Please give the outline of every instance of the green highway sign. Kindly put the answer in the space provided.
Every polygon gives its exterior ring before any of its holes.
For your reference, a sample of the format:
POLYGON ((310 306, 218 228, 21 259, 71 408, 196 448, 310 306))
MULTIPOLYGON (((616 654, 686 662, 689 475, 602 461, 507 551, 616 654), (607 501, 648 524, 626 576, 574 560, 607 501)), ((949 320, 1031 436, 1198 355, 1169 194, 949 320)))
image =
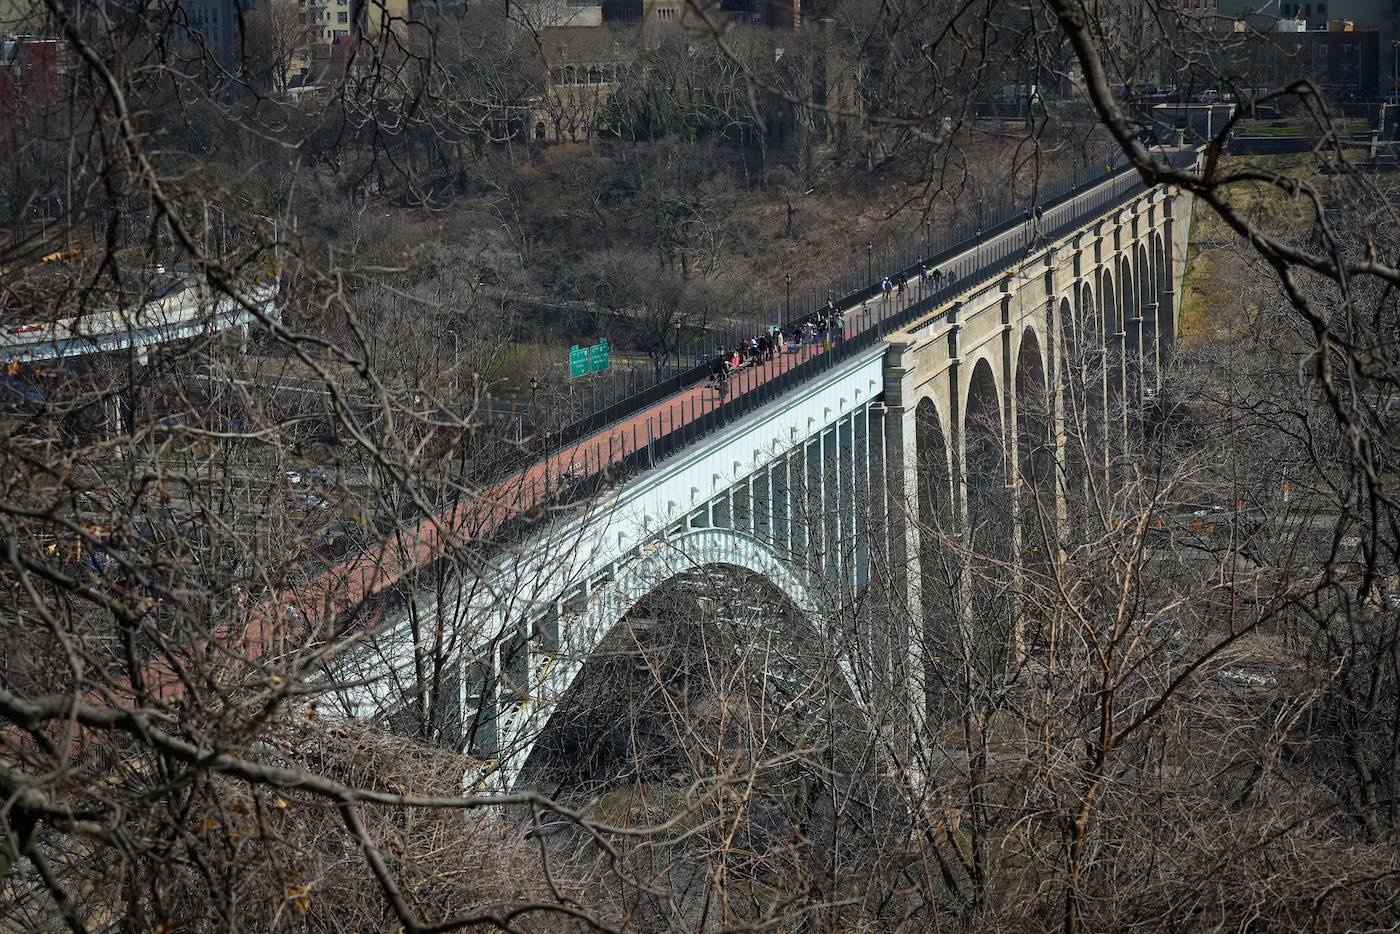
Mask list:
POLYGON ((590 347, 571 346, 570 355, 570 377, 578 377, 610 369, 610 347, 607 339, 603 337, 597 345, 590 347))
POLYGON ((607 339, 603 337, 598 344, 590 349, 591 371, 596 373, 610 368, 610 348, 607 339))
POLYGON ((581 348, 577 345, 573 345, 570 352, 570 378, 587 375, 590 371, 590 356, 588 348, 581 348))

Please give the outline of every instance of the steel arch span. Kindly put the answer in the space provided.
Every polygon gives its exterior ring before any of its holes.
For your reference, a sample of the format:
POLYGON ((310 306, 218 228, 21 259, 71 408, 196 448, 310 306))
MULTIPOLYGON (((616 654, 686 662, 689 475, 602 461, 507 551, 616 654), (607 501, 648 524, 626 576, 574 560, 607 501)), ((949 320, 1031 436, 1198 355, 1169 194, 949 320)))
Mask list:
MULTIPOLYGON (((504 753, 484 780, 499 791, 513 789, 552 715, 608 635, 642 601, 672 580, 709 568, 737 569, 762 577, 794 607, 820 639, 835 635, 822 630, 824 621, 816 596, 778 551, 751 535, 725 528, 709 528, 654 541, 632 559, 618 565, 611 581, 593 590, 583 611, 561 622, 559 653, 541 657, 531 679, 532 687, 517 706, 499 745, 504 753)), ((854 677, 845 662, 840 663, 847 691, 856 697, 854 677)))

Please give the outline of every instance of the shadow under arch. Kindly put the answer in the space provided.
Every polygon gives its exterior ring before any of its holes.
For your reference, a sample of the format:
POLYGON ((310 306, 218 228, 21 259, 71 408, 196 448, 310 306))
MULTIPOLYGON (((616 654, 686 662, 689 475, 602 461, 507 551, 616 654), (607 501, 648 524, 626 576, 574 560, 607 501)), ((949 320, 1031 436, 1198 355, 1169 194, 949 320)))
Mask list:
POLYGON ((1080 516, 1080 506, 1085 496, 1087 417, 1083 376, 1083 336, 1076 320, 1076 311, 1069 295, 1060 300, 1058 355, 1055 363, 1057 382, 1057 404, 1059 408, 1059 425, 1063 438, 1058 445, 1060 476, 1060 498, 1065 507, 1065 526, 1059 530, 1063 539, 1072 537, 1080 516))
POLYGON ((657 544, 619 568, 613 579, 594 591, 589 609, 570 624, 567 650, 550 666, 519 722, 531 724, 513 739, 510 786, 582 792, 622 781, 663 780, 680 772, 696 775, 696 764, 680 765, 685 731, 713 727, 713 713, 751 706, 748 686, 766 687, 766 700, 803 723, 834 723, 843 731, 867 729, 849 665, 838 653, 839 634, 827 632, 811 592, 770 547, 750 537, 725 529, 694 530, 657 544), (808 716, 808 707, 836 696, 836 717, 808 716), (738 693, 723 697, 720 685, 738 693))
POLYGON ((1017 512, 1020 531, 1022 562, 1029 566, 1042 566, 1048 560, 1055 516, 1055 466, 1052 439, 1053 420, 1043 352, 1035 328, 1026 328, 1022 334, 1015 370, 1017 477, 1017 512))
MULTIPOLYGON (((798 605, 802 599, 757 570, 751 541, 736 541, 751 556, 735 563, 663 559, 662 566, 679 572, 653 586, 594 643, 521 769, 515 790, 533 789, 614 825, 651 830, 625 840, 607 833, 617 849, 602 853, 598 839, 567 821, 551 821, 541 834, 542 845, 569 856, 581 852, 616 861, 616 874, 645 878, 648 884, 627 907, 637 930, 692 929, 713 891, 706 882, 721 874, 754 896, 730 909, 739 925, 753 924, 792 879, 830 877, 836 840, 858 852, 879 853, 881 840, 898 839, 927 818, 903 803, 871 734, 866 712, 851 696, 824 634, 798 605), (860 811, 848 810, 843 802, 859 800, 860 811)), ((683 549, 690 559, 720 549, 724 542, 696 534, 683 549)))
POLYGON ((946 683, 955 655, 947 649, 955 638, 962 615, 964 580, 962 558, 954 544, 959 533, 955 453, 934 400, 924 396, 916 406, 917 477, 920 530, 920 575, 924 630, 920 635, 926 677, 924 694, 927 714, 936 721, 940 718, 939 707, 944 703, 943 693, 938 688, 946 683))
POLYGON ((1101 441, 1106 466, 1111 458, 1121 453, 1121 426, 1123 422, 1124 393, 1123 388, 1123 367, 1124 363, 1123 310, 1120 304, 1122 283, 1116 267, 1104 270, 1101 286, 1102 319, 1105 328, 1101 347, 1103 423, 1101 441))
MULTIPOLYGON (((1092 285, 1086 281, 1082 287, 1078 318, 1079 330, 1075 366, 1074 391, 1081 405, 1079 416, 1080 429, 1079 438, 1071 442, 1082 444, 1086 473, 1103 470, 1106 464, 1105 439, 1107 407, 1106 392, 1107 385, 1106 372, 1105 333, 1100 296, 1096 296, 1092 285)), ((1111 279, 1106 277, 1105 291, 1111 287, 1111 279)))
POLYGON ((963 429, 966 494, 966 523, 963 537, 968 556, 967 600, 971 616, 966 663, 977 670, 978 679, 994 679, 1001 674, 1001 653, 984 651, 1009 645, 1012 639, 1011 604, 1008 594, 1009 572, 1014 554, 1014 505, 1008 470, 1007 441, 1001 401, 1001 389, 987 360, 976 362, 968 386, 963 429), (978 649, 976 642, 986 643, 978 649))
POLYGON ((1153 235, 1153 255, 1152 268, 1155 290, 1155 299, 1158 308, 1156 334, 1158 367, 1164 369, 1174 347, 1177 330, 1177 310, 1172 300, 1173 296, 1170 272, 1167 267, 1165 250, 1162 235, 1158 233, 1153 235))
POLYGON ((1155 276, 1147 243, 1139 243, 1136 252, 1138 299, 1140 322, 1137 395, 1141 397, 1150 389, 1155 389, 1157 368, 1156 362, 1157 344, 1156 330, 1158 313, 1153 291, 1155 276))

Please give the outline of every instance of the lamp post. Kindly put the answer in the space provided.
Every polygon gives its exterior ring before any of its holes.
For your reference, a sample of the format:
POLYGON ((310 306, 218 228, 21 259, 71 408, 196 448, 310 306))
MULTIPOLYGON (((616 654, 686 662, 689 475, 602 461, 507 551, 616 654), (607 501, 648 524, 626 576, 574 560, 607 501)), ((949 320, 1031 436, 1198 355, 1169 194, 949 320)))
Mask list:
POLYGON ((1400 39, 1392 39, 1393 57, 1392 90, 1392 94, 1400 93, 1400 39))
POLYGON ((873 243, 867 242, 867 284, 873 282, 873 243))
POLYGON ((538 434, 538 421, 537 394, 539 386, 539 379, 535 376, 531 376, 530 380, 530 384, 532 395, 532 420, 534 424, 536 434, 538 434))
POLYGON ((785 273, 786 298, 785 303, 785 313, 788 318, 791 318, 791 273, 785 273))

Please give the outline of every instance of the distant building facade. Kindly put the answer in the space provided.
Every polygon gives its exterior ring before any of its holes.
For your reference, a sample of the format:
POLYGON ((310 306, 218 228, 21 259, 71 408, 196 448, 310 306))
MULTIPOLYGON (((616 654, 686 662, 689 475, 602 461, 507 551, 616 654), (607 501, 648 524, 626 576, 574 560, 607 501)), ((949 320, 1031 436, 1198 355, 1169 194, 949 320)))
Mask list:
POLYGON ((1400 0, 1218 0, 1219 15, 1256 31, 1303 31, 1309 35, 1315 64, 1334 70, 1339 86, 1372 87, 1371 72, 1375 72, 1375 93, 1400 90, 1400 0), (1375 30, 1375 65, 1371 62, 1370 39, 1358 36, 1349 39, 1312 37, 1331 32, 1346 31, 1345 23, 1350 23, 1351 32, 1364 34, 1369 30, 1375 30), (1359 76, 1353 80, 1344 77, 1352 73, 1350 65, 1355 67, 1359 76), (1339 47, 1347 45, 1356 46, 1348 52, 1339 47))

